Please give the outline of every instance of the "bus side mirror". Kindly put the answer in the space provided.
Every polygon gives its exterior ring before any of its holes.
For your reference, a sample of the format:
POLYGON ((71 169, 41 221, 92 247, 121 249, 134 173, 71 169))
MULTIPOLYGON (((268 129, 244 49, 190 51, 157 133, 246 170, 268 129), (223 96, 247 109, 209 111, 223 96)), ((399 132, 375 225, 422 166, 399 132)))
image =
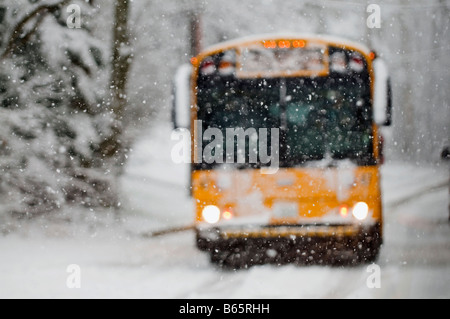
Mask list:
POLYGON ((373 108, 373 114, 374 120, 377 125, 384 126, 390 126, 392 123, 392 94, 391 81, 388 72, 387 67, 383 60, 377 58, 373 63, 374 70, 375 76, 375 80, 373 108))
POLYGON ((182 128, 189 129, 190 125, 190 118, 191 98, 190 91, 191 93, 190 83, 192 71, 192 65, 186 64, 181 66, 177 69, 173 83, 173 97, 172 119, 173 125, 175 129, 182 128))

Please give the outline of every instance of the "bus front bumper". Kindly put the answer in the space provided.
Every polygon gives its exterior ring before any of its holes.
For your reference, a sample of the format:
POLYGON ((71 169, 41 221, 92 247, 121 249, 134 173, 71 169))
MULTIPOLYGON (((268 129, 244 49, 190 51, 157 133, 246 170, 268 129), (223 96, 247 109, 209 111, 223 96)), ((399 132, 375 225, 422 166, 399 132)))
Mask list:
POLYGON ((382 243, 381 224, 376 223, 372 225, 360 225, 356 224, 344 225, 305 225, 241 227, 197 229, 197 244, 200 249, 211 253, 213 262, 216 256, 220 262, 226 256, 233 254, 242 256, 247 255, 252 264, 258 264, 274 262, 276 263, 307 262, 327 263, 345 259, 346 255, 370 261, 375 258, 382 243))

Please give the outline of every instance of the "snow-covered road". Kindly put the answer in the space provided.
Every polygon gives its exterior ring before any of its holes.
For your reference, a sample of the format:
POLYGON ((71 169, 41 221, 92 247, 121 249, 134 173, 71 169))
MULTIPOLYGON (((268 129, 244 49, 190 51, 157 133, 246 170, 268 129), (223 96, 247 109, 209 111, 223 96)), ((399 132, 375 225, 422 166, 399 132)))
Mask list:
POLYGON ((380 273, 380 288, 369 288, 366 282, 373 273, 368 271, 367 265, 354 267, 300 266, 290 265, 279 267, 268 265, 235 272, 219 270, 210 264, 208 256, 195 248, 193 233, 187 232, 149 239, 139 235, 145 232, 162 228, 189 224, 193 219, 192 203, 185 189, 187 178, 186 167, 170 162, 170 129, 163 126, 136 145, 123 180, 125 216, 123 223, 107 223, 108 218, 98 218, 96 226, 88 226, 84 223, 69 224, 62 222, 53 222, 37 225, 23 224, 18 232, 0 238, 0 298, 214 298, 414 298, 419 297, 450 298, 450 225, 448 221, 448 167, 418 166, 402 163, 387 163, 383 169, 383 186, 385 206, 385 242, 378 262, 380 273), (72 264, 79 265, 81 288, 69 289, 66 280, 75 273, 67 273, 67 267, 72 264))

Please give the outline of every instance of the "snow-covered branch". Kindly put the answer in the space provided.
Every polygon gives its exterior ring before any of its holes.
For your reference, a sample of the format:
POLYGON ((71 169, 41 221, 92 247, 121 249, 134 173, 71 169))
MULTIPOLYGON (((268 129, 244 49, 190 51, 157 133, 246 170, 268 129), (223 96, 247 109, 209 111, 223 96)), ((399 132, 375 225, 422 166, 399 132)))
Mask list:
POLYGON ((72 0, 62 0, 55 3, 48 3, 40 4, 35 8, 27 14, 20 19, 16 24, 8 38, 6 46, 1 55, 0 60, 4 59, 10 56, 14 51, 18 47, 23 44, 27 42, 33 34, 34 34, 46 15, 54 12, 71 1, 72 0), (27 30, 25 30, 26 26, 34 19, 34 24, 27 30))

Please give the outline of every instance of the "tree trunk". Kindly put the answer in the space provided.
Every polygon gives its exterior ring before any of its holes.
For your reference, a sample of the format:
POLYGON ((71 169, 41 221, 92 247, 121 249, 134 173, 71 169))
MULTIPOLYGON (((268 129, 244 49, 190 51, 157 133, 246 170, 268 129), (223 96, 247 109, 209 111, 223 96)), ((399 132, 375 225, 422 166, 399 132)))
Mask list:
POLYGON ((128 76, 132 61, 132 51, 130 43, 128 22, 130 7, 130 0, 116 0, 115 5, 115 17, 113 29, 112 58, 112 67, 110 81, 109 85, 111 97, 109 106, 114 118, 112 125, 112 132, 110 136, 106 138, 100 146, 101 154, 105 157, 112 158, 116 161, 115 165, 121 165, 126 146, 124 145, 123 136, 123 116, 127 106, 128 101, 127 90, 128 76))
POLYGON ((194 10, 190 12, 189 12, 190 34, 189 32, 190 42, 190 53, 191 57, 195 57, 196 56, 201 52, 202 46, 202 39, 201 18, 201 14, 198 10, 194 10))

